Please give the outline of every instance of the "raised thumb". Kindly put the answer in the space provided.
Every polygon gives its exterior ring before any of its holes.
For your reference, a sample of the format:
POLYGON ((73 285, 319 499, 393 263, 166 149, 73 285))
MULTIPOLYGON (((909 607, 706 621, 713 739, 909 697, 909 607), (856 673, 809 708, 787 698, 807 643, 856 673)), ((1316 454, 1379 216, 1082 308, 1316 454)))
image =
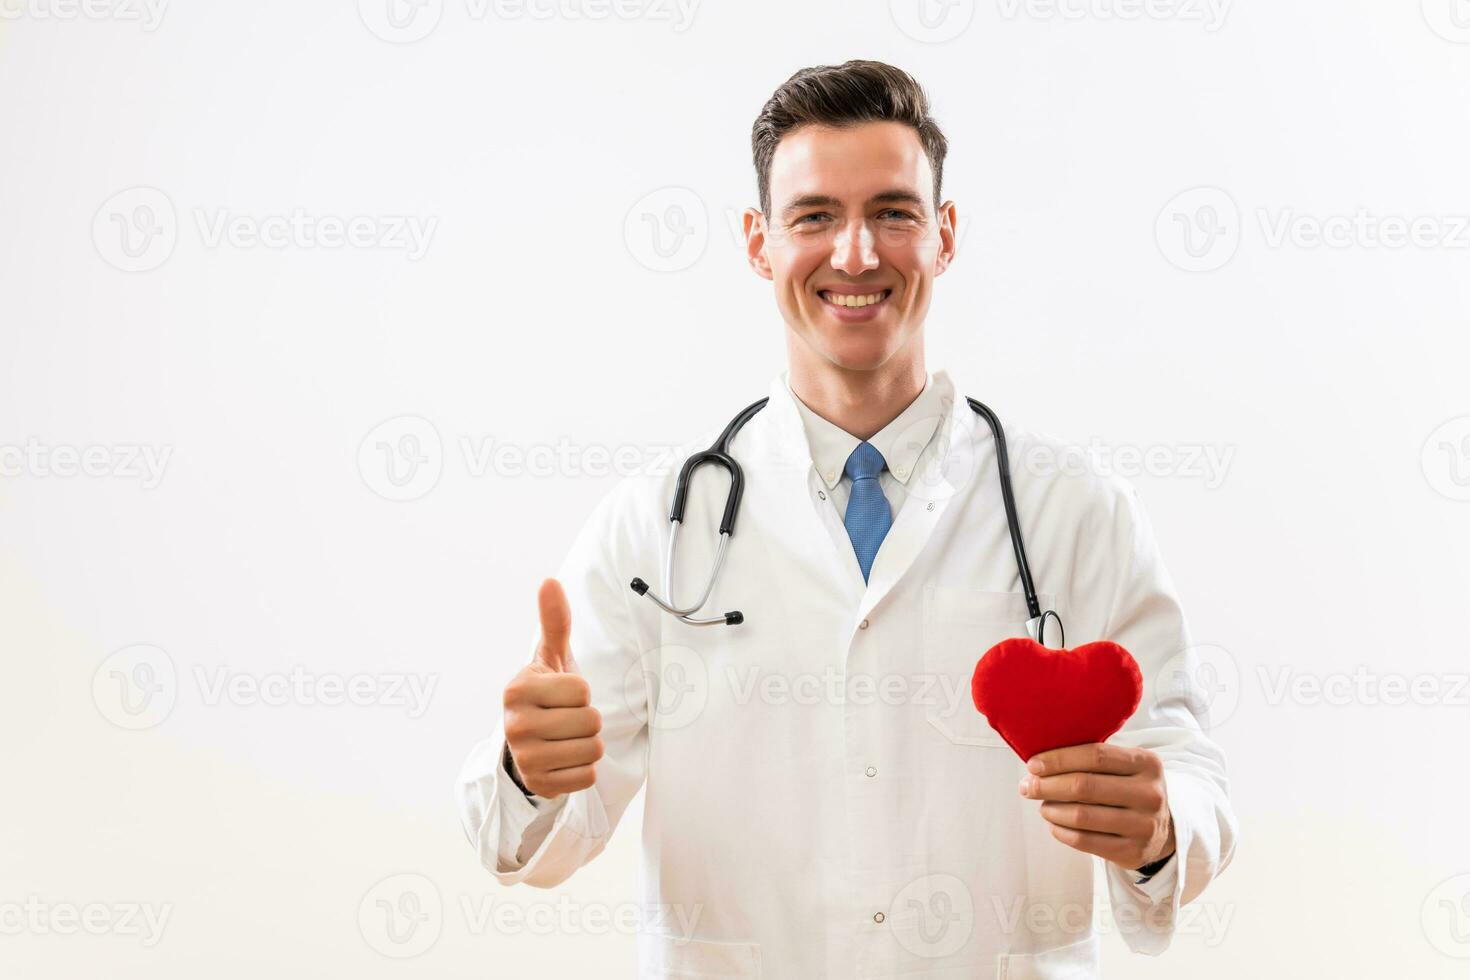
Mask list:
POLYGON ((536 661, 557 672, 564 672, 569 669, 571 660, 569 645, 571 622, 571 614, 568 600, 560 583, 555 578, 548 578, 542 583, 538 592, 538 601, 541 637, 535 656, 536 661))

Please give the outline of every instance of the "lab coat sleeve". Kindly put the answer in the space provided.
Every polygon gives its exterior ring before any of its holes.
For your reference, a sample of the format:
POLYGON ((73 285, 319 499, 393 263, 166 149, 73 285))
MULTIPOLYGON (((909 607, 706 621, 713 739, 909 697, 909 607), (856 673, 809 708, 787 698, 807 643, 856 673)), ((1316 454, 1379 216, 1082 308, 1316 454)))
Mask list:
POLYGON ((1195 901, 1232 859, 1236 837, 1236 821, 1229 801, 1224 754, 1207 735, 1207 705, 1196 683, 1199 662, 1171 579, 1160 557, 1150 524, 1131 485, 1120 479, 1108 479, 1100 502, 1084 520, 1072 597, 1086 632, 1072 639, 1073 644, 1094 638, 1112 640, 1127 648, 1139 663, 1145 685, 1139 709, 1109 742, 1149 748, 1163 758, 1166 793, 1176 836, 1175 856, 1155 877, 1140 885, 1136 871, 1103 860, 1113 916, 1120 932, 1131 950, 1157 956, 1169 947, 1180 906, 1195 901))
POLYGON ((1138 882, 1136 873, 1128 877, 1147 898, 1149 905, 1156 905, 1173 894, 1177 876, 1177 860, 1172 855, 1168 862, 1155 874, 1144 882, 1138 882))
MULTIPOLYGON (((486 869, 502 884, 526 883, 540 888, 558 885, 602 851, 647 774, 646 682, 641 666, 642 649, 649 642, 631 606, 628 566, 636 564, 639 544, 628 504, 637 484, 627 478, 596 506, 556 574, 567 595, 572 619, 570 646, 574 668, 589 681, 592 705, 600 712, 604 757, 596 763, 594 786, 549 800, 525 797, 501 764, 505 740, 503 728, 474 747, 461 770, 457 786, 462 825, 486 869)), ((539 641, 539 626, 528 659, 539 641)))

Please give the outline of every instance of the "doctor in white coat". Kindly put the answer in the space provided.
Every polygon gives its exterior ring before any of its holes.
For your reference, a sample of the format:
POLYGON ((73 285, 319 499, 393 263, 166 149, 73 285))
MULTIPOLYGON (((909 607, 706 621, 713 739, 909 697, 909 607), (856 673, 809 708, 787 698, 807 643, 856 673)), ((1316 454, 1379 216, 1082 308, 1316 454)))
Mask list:
MULTIPOLYGON (((765 104, 752 133, 761 207, 744 213, 749 264, 773 286, 786 331, 788 364, 730 448, 745 470, 745 493, 721 576, 702 615, 740 609, 742 625, 687 626, 629 588, 639 575, 667 598, 661 574, 676 467, 622 480, 593 511, 555 577, 542 585, 531 660, 504 688, 503 728, 471 751, 457 786, 464 826, 485 867, 500 883, 557 886, 603 850, 636 792, 645 790, 639 966, 643 977, 855 978, 896 976, 1037 978, 1098 976, 1099 926, 1112 925, 1135 952, 1165 951, 1180 913, 1230 861, 1236 835, 1222 752, 1207 738, 1186 621, 1134 491, 1123 481, 1068 464, 1067 446, 1006 420, 1017 511, 1042 607, 1058 610, 1071 645, 1107 638, 1132 651, 1146 680, 1140 709, 1108 742, 1050 750, 1024 765, 970 702, 969 679, 979 656, 1001 638, 1024 634, 1028 616, 1005 519, 991 432, 949 374, 925 368, 923 329, 934 282, 955 256, 955 204, 937 205, 945 144, 918 84, 898 68, 866 60, 799 71, 765 104), (1094 867, 1105 876, 1112 923, 1094 908, 1094 867)), ((722 469, 703 467, 691 490, 672 589, 682 602, 705 588, 729 481, 722 469)), ((718 418, 682 448, 685 455, 707 447, 726 423, 718 418)))

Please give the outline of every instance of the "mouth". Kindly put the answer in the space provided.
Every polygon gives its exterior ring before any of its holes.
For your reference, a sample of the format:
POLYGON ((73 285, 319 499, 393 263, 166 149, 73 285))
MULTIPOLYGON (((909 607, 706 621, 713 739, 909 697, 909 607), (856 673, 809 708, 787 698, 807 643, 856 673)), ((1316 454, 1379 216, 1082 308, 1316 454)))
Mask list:
POLYGON ((892 294, 892 289, 880 289, 869 293, 855 294, 838 293, 824 290, 818 292, 818 295, 826 305, 837 310, 847 311, 868 310, 881 306, 892 294))

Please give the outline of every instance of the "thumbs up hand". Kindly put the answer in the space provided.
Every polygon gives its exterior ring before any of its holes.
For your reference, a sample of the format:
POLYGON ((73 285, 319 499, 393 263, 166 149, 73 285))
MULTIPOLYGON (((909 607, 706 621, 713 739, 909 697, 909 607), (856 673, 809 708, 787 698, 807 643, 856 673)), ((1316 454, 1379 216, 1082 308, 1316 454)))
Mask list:
POLYGON ((543 581, 538 594, 541 638, 533 660, 514 677, 504 690, 504 730, 515 770, 523 784, 536 795, 549 798, 586 788, 595 782, 594 764, 604 755, 600 713, 591 706, 590 685, 577 671, 570 647, 571 612, 564 591, 555 578, 543 581))

